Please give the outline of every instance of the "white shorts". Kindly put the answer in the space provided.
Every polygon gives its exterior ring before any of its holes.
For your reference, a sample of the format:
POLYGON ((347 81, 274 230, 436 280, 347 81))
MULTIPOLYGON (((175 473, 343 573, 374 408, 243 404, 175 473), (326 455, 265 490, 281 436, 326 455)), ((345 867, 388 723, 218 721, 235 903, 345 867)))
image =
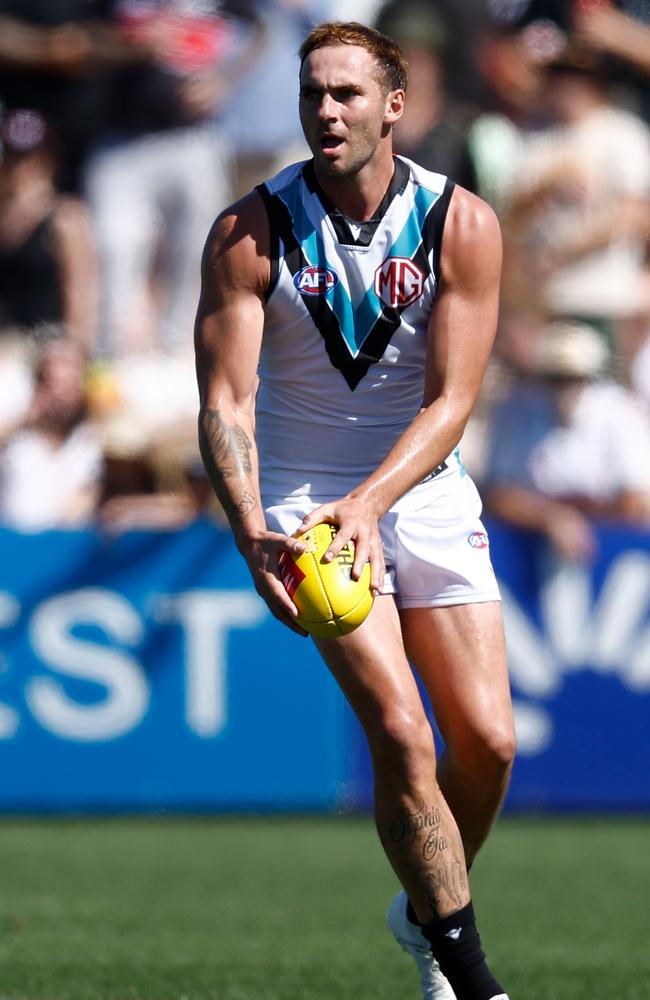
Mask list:
MULTIPOLYGON (((489 553, 489 539, 480 518, 482 506, 476 487, 469 476, 455 473, 420 483, 399 500, 381 519, 380 528, 387 571, 383 591, 394 595, 398 607, 436 607, 501 600, 489 553)), ((264 502, 268 529, 290 535, 295 532, 305 515, 325 501, 314 502, 309 496, 289 496, 284 499, 264 502)))

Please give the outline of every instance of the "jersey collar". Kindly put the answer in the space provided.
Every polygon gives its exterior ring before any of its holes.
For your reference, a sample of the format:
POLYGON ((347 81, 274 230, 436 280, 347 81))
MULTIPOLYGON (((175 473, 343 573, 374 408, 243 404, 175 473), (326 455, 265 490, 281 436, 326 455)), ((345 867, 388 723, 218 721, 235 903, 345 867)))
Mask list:
POLYGON ((391 181, 375 213, 371 219, 362 223, 356 223, 341 212, 321 188, 317 181, 312 160, 308 161, 303 169, 303 176, 308 189, 317 195, 330 219, 339 244, 366 247, 370 245, 378 226, 395 197, 403 193, 410 178, 410 170, 407 164, 396 156, 394 160, 395 167, 391 181))

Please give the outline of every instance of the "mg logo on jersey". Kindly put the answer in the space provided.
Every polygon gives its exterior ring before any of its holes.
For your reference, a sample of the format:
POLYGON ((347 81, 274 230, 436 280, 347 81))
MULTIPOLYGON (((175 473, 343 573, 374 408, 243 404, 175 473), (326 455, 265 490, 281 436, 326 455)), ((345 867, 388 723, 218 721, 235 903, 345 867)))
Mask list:
POLYGON ((303 295, 322 295, 334 288, 338 282, 338 275, 331 269, 326 267, 309 265, 303 268, 295 275, 293 280, 295 288, 303 295))
POLYGON ((403 308, 411 304, 422 294, 425 276, 418 266, 410 258, 396 257, 389 257, 377 269, 375 273, 374 289, 377 296, 382 302, 393 308, 403 308))

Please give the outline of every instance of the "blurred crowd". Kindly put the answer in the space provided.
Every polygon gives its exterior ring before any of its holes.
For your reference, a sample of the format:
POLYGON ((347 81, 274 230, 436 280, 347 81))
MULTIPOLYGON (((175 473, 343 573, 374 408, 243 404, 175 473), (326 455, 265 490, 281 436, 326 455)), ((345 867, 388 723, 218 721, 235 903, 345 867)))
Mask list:
POLYGON ((501 323, 482 395, 463 441, 464 461, 483 490, 487 510, 518 526, 543 532, 558 551, 571 559, 588 559, 593 551, 593 519, 602 518, 650 526, 650 5, 639 0, 399 0, 343 6, 323 0, 0 0, 0 524, 27 531, 98 524, 106 529, 177 528, 199 516, 222 517, 205 479, 196 444, 196 396, 191 343, 201 252, 211 221, 221 208, 287 163, 308 156, 297 118, 298 45, 312 25, 328 18, 361 16, 398 40, 406 53, 410 77, 407 110, 395 133, 396 151, 452 178, 488 201, 499 216, 505 241, 501 323))

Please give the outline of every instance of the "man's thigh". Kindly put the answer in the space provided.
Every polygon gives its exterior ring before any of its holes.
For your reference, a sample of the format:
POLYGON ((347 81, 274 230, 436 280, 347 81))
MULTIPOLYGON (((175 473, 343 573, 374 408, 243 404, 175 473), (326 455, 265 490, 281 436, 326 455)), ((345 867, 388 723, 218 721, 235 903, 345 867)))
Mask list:
POLYGON ((422 678, 432 703, 442 735, 449 745, 470 754, 477 740, 482 743, 506 742, 513 737, 513 724, 506 651, 500 603, 495 601, 441 607, 407 608, 399 611, 406 653, 422 678))
POLYGON ((313 639, 320 653, 367 732, 391 728, 391 718, 410 719, 413 724, 426 724, 426 717, 418 689, 403 646, 399 616, 392 596, 385 595, 377 598, 369 615, 361 626, 348 635, 329 639, 313 639))

